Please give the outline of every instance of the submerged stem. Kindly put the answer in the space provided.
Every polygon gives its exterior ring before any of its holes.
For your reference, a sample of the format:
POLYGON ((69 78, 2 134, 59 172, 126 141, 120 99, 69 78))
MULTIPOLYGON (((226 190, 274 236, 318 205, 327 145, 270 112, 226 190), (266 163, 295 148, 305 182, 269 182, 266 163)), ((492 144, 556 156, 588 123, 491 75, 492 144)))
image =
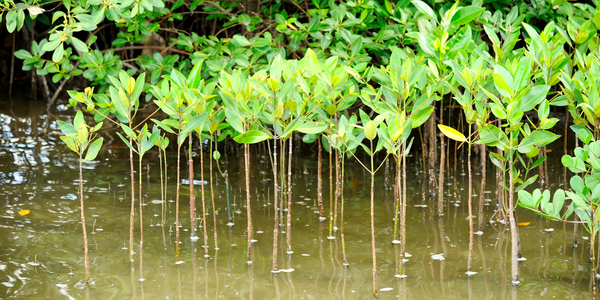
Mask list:
POLYGON ((84 244, 84 248, 85 270, 85 282, 88 283, 90 275, 89 274, 89 266, 88 247, 87 234, 85 218, 84 209, 84 205, 83 182, 83 177, 82 168, 83 158, 80 153, 79 168, 79 179, 80 201, 80 207, 82 227, 84 244))

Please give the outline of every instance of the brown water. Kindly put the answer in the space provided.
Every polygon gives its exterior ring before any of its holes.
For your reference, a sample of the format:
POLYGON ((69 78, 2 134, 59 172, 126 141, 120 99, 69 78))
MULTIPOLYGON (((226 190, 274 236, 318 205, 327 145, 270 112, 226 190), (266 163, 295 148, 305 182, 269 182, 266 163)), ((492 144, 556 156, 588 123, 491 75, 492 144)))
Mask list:
MULTIPOLYGON (((346 167, 347 175, 344 229, 348 266, 343 266, 341 230, 335 232, 335 239, 328 239, 329 221, 319 222, 316 204, 316 161, 311 152, 295 157, 293 181, 293 255, 288 256, 280 246, 279 267, 295 271, 272 276, 272 178, 269 160, 258 148, 253 149, 252 170, 252 211, 254 223, 253 265, 246 264, 246 221, 241 158, 223 154, 221 169, 230 173, 230 189, 235 226, 228 228, 225 182, 215 171, 215 197, 218 213, 217 230, 219 251, 215 251, 210 194, 206 189, 209 258, 205 260, 202 237, 196 244, 189 240, 189 189, 183 184, 180 214, 182 239, 181 252, 183 264, 175 265, 174 203, 169 203, 165 229, 160 226, 160 205, 150 201, 160 199, 160 181, 157 152, 148 153, 144 161, 144 247, 143 282, 139 282, 139 260, 130 265, 127 248, 130 199, 128 152, 117 140, 107 141, 96 162, 86 164, 84 172, 91 280, 89 287, 84 286, 83 245, 79 212, 77 159, 59 139, 59 131, 54 120, 70 118, 73 112, 60 109, 49 116, 44 113, 44 103, 29 102, 24 105, 5 100, 0 103, 0 185, 0 299, 368 299, 372 297, 371 254, 369 212, 369 181, 361 167, 349 159, 346 167), (31 210, 27 216, 19 216, 19 210, 31 210)), ((579 229, 579 247, 572 249, 573 227, 551 222, 554 232, 545 233, 546 221, 519 209, 519 222, 532 222, 520 229, 523 256, 528 259, 520 264, 521 284, 516 291, 509 282, 510 238, 505 226, 497 223, 486 225, 483 236, 475 238, 473 267, 477 274, 469 278, 465 275, 469 241, 466 198, 467 177, 459 162, 456 179, 452 165, 446 176, 446 212, 443 218, 436 217, 434 200, 421 194, 423 171, 418 151, 409 158, 407 229, 407 252, 412 255, 405 265, 406 279, 396 278, 399 246, 393 244, 393 194, 384 188, 384 172, 380 171, 376 179, 376 226, 379 299, 386 299, 534 299, 588 299, 591 295, 588 235, 579 229), (443 254, 444 260, 434 260, 436 254, 443 254), (454 183, 460 192, 454 195, 454 183)), ((563 178, 558 154, 550 158, 551 188, 556 189, 563 178)), ((174 153, 170 153, 169 199, 175 199, 174 153)), ((488 173, 486 199, 494 198, 494 175, 488 173)), ((475 167, 473 203, 478 201, 480 175, 475 167)), ((323 187, 326 213, 329 211, 329 187, 327 181, 323 187)), ((486 221, 493 215, 495 205, 493 201, 484 210, 486 221)), ((202 217, 199 186, 197 186, 198 217, 202 217)), ((139 224, 136 210, 136 252, 138 252, 139 224)), ((196 179, 200 178, 200 158, 196 157, 196 179)), ((324 177, 328 174, 326 155, 324 155, 324 177)), ((558 142, 554 152, 562 152, 562 142, 558 142)), ((106 137, 117 137, 109 128, 106 137)), ((284 245, 285 234, 280 234, 280 245, 284 245)))

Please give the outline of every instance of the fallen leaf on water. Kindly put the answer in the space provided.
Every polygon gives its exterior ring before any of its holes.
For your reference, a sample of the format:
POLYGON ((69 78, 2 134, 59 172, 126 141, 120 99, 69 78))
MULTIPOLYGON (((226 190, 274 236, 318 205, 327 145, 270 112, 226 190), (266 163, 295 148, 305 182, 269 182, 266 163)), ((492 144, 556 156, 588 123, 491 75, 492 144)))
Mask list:
POLYGON ((527 226, 531 224, 531 222, 522 222, 517 224, 520 226, 527 226))
POLYGON ((19 215, 22 216, 24 216, 30 213, 30 210, 21 210, 20 212, 19 210, 19 215))

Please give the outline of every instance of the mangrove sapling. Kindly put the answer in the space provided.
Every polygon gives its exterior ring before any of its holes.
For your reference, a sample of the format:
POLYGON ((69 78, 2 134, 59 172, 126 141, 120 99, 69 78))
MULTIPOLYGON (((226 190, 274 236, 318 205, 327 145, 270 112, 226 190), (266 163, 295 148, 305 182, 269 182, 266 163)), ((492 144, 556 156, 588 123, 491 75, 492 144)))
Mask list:
POLYGON ((79 155, 79 184, 80 210, 82 226, 84 247, 85 271, 85 283, 88 284, 90 275, 89 270, 88 246, 84 205, 83 180, 83 162, 94 160, 102 146, 103 141, 103 137, 97 138, 96 132, 102 127, 103 123, 101 122, 97 124, 93 127, 89 127, 85 122, 82 112, 78 110, 72 124, 62 121, 57 121, 63 135, 59 138, 73 151, 79 155))
POLYGON ((140 234, 139 254, 140 262, 140 281, 144 281, 143 276, 143 245, 144 241, 143 236, 143 208, 142 179, 143 173, 142 169, 143 155, 155 145, 160 136, 160 133, 157 128, 153 130, 152 134, 148 131, 147 124, 144 124, 143 128, 137 134, 129 127, 123 124, 120 125, 122 129, 129 139, 135 142, 136 148, 126 138, 119 133, 117 133, 118 135, 128 147, 138 155, 138 176, 139 212, 140 234))
POLYGON ((552 198, 548 189, 543 192, 538 188, 531 193, 524 190, 518 192, 519 205, 551 220, 573 223, 581 223, 586 231, 591 235, 591 268, 593 296, 595 296, 597 273, 595 243, 600 228, 598 224, 598 195, 600 195, 600 173, 597 168, 600 164, 600 142, 596 141, 592 132, 583 126, 575 125, 571 127, 576 133, 577 137, 584 143, 583 147, 577 147, 574 151, 575 156, 566 155, 562 157, 562 164, 575 174, 570 180, 570 187, 573 191, 558 189, 552 198), (568 206, 566 212, 562 213, 565 202, 565 193, 573 200, 568 206), (580 220, 571 221, 567 220, 574 211, 580 220))
MULTIPOLYGON (((134 79, 122 70, 119 73, 119 78, 108 76, 112 85, 109 89, 110 99, 111 103, 114 108, 114 112, 121 125, 127 124, 128 128, 133 128, 132 124, 139 107, 139 98, 143 90, 145 79, 145 73, 140 74, 137 79, 134 79)), ((131 194, 131 203, 129 237, 130 262, 134 260, 133 239, 133 231, 135 212, 135 187, 133 155, 133 150, 131 147, 129 152, 130 164, 131 194)), ((133 139, 131 138, 127 141, 132 145, 133 139)))
POLYGON ((486 147, 483 143, 480 146, 480 154, 481 176, 480 193, 479 197, 478 218, 478 230, 475 234, 481 235, 483 234, 484 220, 483 213, 483 209, 485 198, 486 176, 486 147))
POLYGON ((471 144, 473 143, 471 139, 471 130, 472 125, 468 123, 469 133, 469 140, 461 133, 457 131, 450 127, 444 125, 438 124, 438 127, 442 133, 451 139, 460 142, 466 142, 468 145, 467 163, 468 181, 468 196, 467 200, 468 206, 469 234, 469 248, 468 255, 467 270, 466 274, 469 276, 476 274, 477 272, 472 271, 473 240, 473 225, 472 202, 472 184, 471 151, 471 144))
MULTIPOLYGON (((379 141, 375 148, 373 148, 373 141, 378 135, 377 129, 384 118, 384 115, 380 115, 374 120, 370 120, 369 116, 360 109, 360 115, 362 123, 365 124, 363 128, 363 133, 356 136, 350 131, 340 128, 340 130, 344 130, 349 133, 346 138, 360 144, 370 158, 370 166, 368 167, 363 164, 354 154, 352 154, 363 167, 370 175, 370 185, 371 189, 370 194, 370 213, 372 258, 373 268, 372 272, 373 278, 373 295, 377 295, 377 273, 376 250, 375 245, 374 212, 375 174, 380 167, 384 165, 384 161, 375 169, 374 158, 375 153, 382 149, 383 149, 383 139, 379 139, 379 141), (369 147, 360 142, 366 137, 369 141, 369 147)), ((346 141, 341 141, 346 144, 346 141)))

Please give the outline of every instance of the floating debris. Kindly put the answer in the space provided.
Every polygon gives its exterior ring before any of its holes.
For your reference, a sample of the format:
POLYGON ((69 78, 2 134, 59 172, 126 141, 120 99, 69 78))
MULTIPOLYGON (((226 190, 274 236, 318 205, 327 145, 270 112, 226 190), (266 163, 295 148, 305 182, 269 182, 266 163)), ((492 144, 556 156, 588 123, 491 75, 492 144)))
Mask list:
POLYGON ((444 254, 443 253, 441 254, 434 254, 430 257, 434 260, 438 260, 441 261, 445 260, 444 254))
POLYGON ((383 288, 378 291, 384 292, 391 291, 394 289, 390 287, 385 287, 387 288, 383 288))

